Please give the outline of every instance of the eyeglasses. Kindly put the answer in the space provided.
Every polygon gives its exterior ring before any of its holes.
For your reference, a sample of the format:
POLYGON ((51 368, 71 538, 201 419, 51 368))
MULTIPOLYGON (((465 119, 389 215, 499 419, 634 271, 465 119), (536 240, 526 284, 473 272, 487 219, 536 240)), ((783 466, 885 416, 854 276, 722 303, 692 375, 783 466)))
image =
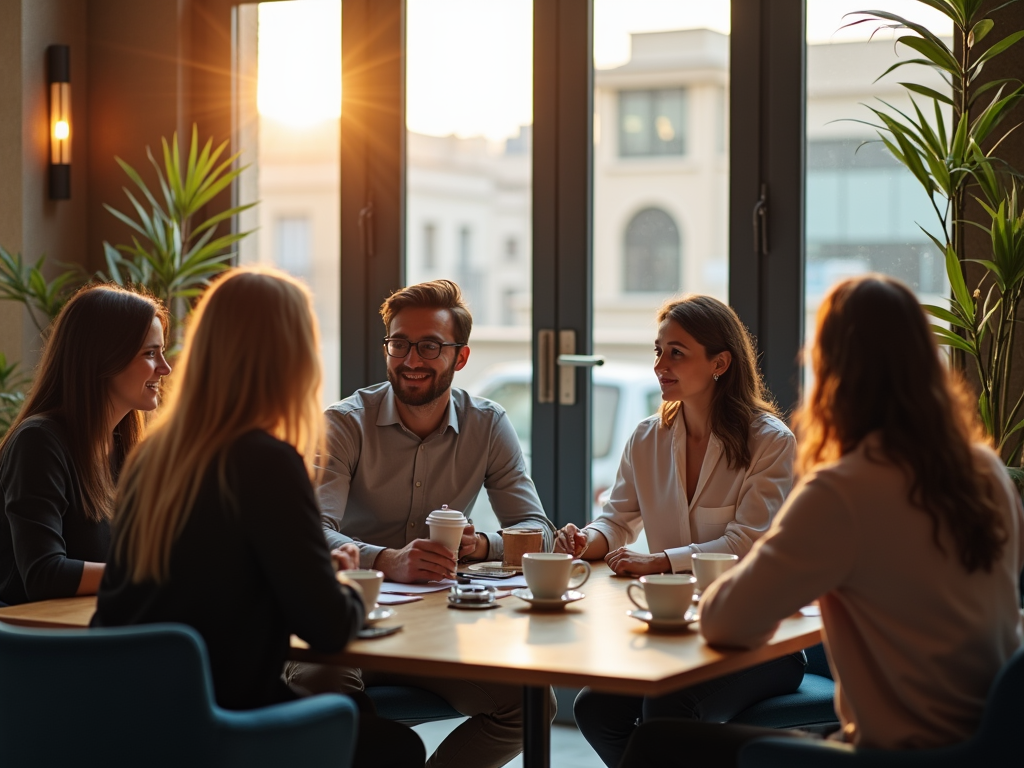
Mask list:
POLYGON ((403 358, 408 355, 411 347, 415 346, 419 357, 426 360, 437 359, 441 353, 443 347, 453 347, 457 348, 467 346, 463 343, 447 342, 439 342, 431 340, 410 341, 402 338, 384 338, 384 344, 385 350, 390 357, 403 358))

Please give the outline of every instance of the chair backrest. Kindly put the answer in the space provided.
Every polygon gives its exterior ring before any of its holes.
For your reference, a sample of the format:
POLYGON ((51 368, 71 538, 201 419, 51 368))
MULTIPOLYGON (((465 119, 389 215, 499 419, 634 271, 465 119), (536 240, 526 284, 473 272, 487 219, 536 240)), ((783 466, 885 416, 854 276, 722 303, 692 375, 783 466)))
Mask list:
POLYGON ((0 625, 0 764, 7 766, 68 764, 83 765, 201 765, 216 755, 217 741, 212 705, 212 687, 204 645, 196 631, 181 625, 159 624, 135 627, 82 630, 38 630, 0 625))
POLYGON ((1019 757, 1020 753, 1019 731, 1024 721, 1024 647, 1021 647, 1011 658, 998 673, 990 691, 980 727, 975 737, 976 741, 990 748, 1003 749, 1002 745, 1012 746, 1019 757))
POLYGON ((823 644, 820 643, 805 649, 808 664, 805 671, 811 674, 815 674, 829 679, 833 679, 823 644))

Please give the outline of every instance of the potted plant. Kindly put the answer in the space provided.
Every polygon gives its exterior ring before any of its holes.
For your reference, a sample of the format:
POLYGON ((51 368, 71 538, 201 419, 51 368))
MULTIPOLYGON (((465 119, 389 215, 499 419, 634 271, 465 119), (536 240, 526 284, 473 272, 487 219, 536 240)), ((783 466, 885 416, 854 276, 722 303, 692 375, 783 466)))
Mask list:
MULTIPOLYGON (((94 278, 141 289, 161 299, 169 309, 172 321, 170 347, 176 346, 192 300, 204 290, 215 275, 227 268, 235 254, 233 246, 251 232, 230 232, 217 236, 218 224, 255 205, 236 206, 202 219, 203 208, 247 167, 234 167, 238 154, 222 158, 227 141, 214 148, 210 138, 201 148, 194 125, 188 153, 183 166, 176 133, 169 142, 162 138, 162 166, 147 147, 148 156, 156 172, 159 192, 154 194, 133 167, 120 158, 114 158, 136 186, 145 204, 128 188, 124 189, 135 213, 134 217, 106 205, 107 210, 133 230, 132 244, 112 246, 103 242, 108 274, 99 271, 94 278)), ((44 275, 45 255, 33 263, 26 263, 20 254, 11 254, 0 246, 0 300, 13 300, 25 305, 34 325, 44 338, 53 319, 74 290, 91 278, 79 265, 67 268, 48 281, 44 275)), ((24 400, 23 389, 28 380, 0 352, 0 437, 4 433, 24 400)))
POLYGON ((197 129, 194 125, 187 160, 183 168, 176 132, 169 143, 162 137, 162 167, 147 147, 147 155, 157 175, 159 194, 152 192, 135 169, 119 157, 115 159, 141 193, 145 205, 127 188, 123 188, 134 210, 134 217, 105 204, 106 209, 133 230, 132 243, 114 246, 103 242, 109 279, 123 285, 141 286, 163 301, 172 314, 172 348, 180 336, 181 322, 187 313, 187 304, 206 288, 214 275, 227 268, 236 253, 231 247, 251 232, 230 232, 216 236, 219 224, 256 205, 252 203, 223 210, 203 220, 196 220, 210 200, 228 187, 247 166, 233 167, 240 153, 221 159, 228 142, 224 142, 214 149, 210 138, 200 150, 197 129))
POLYGON ((1017 79, 980 80, 984 66, 1024 38, 1024 31, 1015 31, 984 47, 978 44, 995 36, 996 22, 981 12, 982 0, 918 0, 950 18, 958 45, 952 46, 924 26, 886 11, 870 10, 850 15, 864 16, 851 24, 873 23, 900 33, 894 44, 912 56, 893 65, 881 77, 905 66, 931 68, 950 86, 946 93, 918 83, 902 82, 913 107, 905 111, 884 102, 881 107, 869 107, 878 122, 872 123, 889 152, 919 180, 932 201, 938 227, 933 233, 921 222, 917 222, 944 256, 951 289, 950 308, 925 305, 927 312, 948 325, 932 325, 938 342, 955 349, 954 363, 963 369, 973 369, 979 388, 978 411, 985 428, 1009 465, 1021 462, 1024 392, 1012 390, 1013 353, 1024 285, 1024 212, 1020 198, 1020 175, 998 154, 1003 141, 1016 126, 1007 126, 1007 117, 1024 96, 1024 85, 1017 79), (965 246, 966 226, 980 227, 988 232, 991 247, 987 253, 969 254, 965 246), (982 224, 968 219, 969 200, 976 199, 988 220, 982 224), (979 264, 983 274, 973 287, 968 285, 967 263, 979 264))

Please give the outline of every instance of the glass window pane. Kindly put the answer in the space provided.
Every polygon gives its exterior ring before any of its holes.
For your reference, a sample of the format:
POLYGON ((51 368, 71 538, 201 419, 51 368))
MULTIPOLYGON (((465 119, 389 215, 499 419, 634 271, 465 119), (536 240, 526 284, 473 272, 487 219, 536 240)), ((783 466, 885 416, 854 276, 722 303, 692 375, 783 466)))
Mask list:
MULTIPOLYGON (((504 406, 528 454, 532 405, 531 339, 532 89, 533 23, 532 0, 408 0, 406 8, 407 79, 406 278, 410 284, 443 277, 459 283, 474 316, 469 364, 455 376, 454 385, 496 400, 504 406)), ((496 530, 497 523, 483 493, 472 511, 480 530, 496 530)))
POLYGON ((238 95, 237 142, 249 169, 242 174, 239 185, 240 203, 259 202, 240 217, 240 227, 255 233, 241 242, 239 262, 271 264, 305 281, 311 287, 321 334, 321 350, 324 366, 324 405, 340 398, 340 220, 339 125, 341 97, 341 0, 291 0, 238 6, 236 91, 238 95))
MULTIPOLYGON (((858 17, 843 16, 870 7, 854 0, 815 0, 807 3, 807 110, 805 345, 810 343, 817 309, 826 291, 838 280, 873 270, 902 279, 926 302, 940 304, 949 291, 940 254, 921 230, 921 226, 935 233, 939 222, 925 189, 887 150, 872 127, 857 121, 878 122, 865 105, 886 109, 880 99, 900 110, 913 110, 900 82, 919 82, 938 89, 949 89, 939 78, 915 66, 904 67, 874 82, 887 68, 898 61, 891 32, 872 22, 843 28, 858 17)), ((942 36, 952 32, 948 19, 913 0, 891 0, 884 10, 922 23, 942 36)), ((805 385, 811 372, 805 368, 805 385)))
MULTIPOLYGON (((594 347, 609 363, 593 371, 595 395, 593 486, 596 495, 612 486, 625 442, 639 421, 657 410, 662 398, 652 368, 656 310, 669 298, 683 292, 704 293, 728 301, 728 111, 730 1, 720 0, 698 3, 657 0, 595 0, 594 9, 594 347), (613 420, 606 412, 598 423, 601 392, 613 385, 618 394, 613 420), (607 454, 598 458, 598 437, 610 437, 607 454)), ((647 545, 643 537, 633 547, 643 552, 647 545)))

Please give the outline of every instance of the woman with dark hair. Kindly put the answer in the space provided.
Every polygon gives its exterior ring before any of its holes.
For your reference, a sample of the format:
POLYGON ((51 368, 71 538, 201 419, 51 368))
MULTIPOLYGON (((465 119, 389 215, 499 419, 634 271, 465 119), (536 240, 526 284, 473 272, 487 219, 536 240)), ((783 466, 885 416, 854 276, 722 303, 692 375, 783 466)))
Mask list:
POLYGON ((164 341, 168 321, 166 311, 157 300, 111 285, 85 287, 71 298, 53 323, 32 388, 17 419, 0 445, 0 600, 9 604, 97 593, 109 546, 114 484, 126 456, 141 438, 144 423, 141 412, 157 408, 162 377, 172 372, 164 357, 164 341))
MULTIPOLYGON (((797 419, 801 479, 765 537, 758 542, 744 562, 713 584, 702 600, 701 631, 710 644, 754 648, 768 641, 782 619, 817 598, 820 602, 826 647, 836 683, 836 703, 843 740, 867 748, 897 750, 936 748, 964 741, 977 729, 991 683, 1001 667, 1023 642, 1018 580, 1024 563, 1024 509, 999 457, 984 443, 970 398, 942 364, 927 321, 913 293, 900 282, 877 274, 838 283, 818 310, 816 339, 811 356, 815 381, 797 419)), ((733 765, 743 742, 767 734, 762 730, 729 726, 714 735, 691 724, 662 722, 643 725, 631 741, 624 765, 649 765, 654 755, 675 753, 680 743, 702 765, 733 765)))
MULTIPOLYGON (((589 559, 604 558, 616 573, 627 575, 691 571, 691 555, 701 552, 728 553, 744 557, 755 541, 765 533, 791 487, 796 439, 779 419, 757 369, 753 342, 734 310, 716 299, 701 295, 690 295, 669 302, 659 310, 654 369, 661 385, 663 401, 659 414, 641 422, 625 447, 616 482, 600 516, 581 530, 568 524, 556 539, 556 549, 589 559), (627 549, 642 529, 646 531, 650 555, 627 549)), ((630 697, 582 691, 573 709, 581 731, 608 766, 617 766, 637 721, 667 716, 722 723, 762 699, 794 691, 802 680, 806 658, 800 653, 662 697, 630 697)))

